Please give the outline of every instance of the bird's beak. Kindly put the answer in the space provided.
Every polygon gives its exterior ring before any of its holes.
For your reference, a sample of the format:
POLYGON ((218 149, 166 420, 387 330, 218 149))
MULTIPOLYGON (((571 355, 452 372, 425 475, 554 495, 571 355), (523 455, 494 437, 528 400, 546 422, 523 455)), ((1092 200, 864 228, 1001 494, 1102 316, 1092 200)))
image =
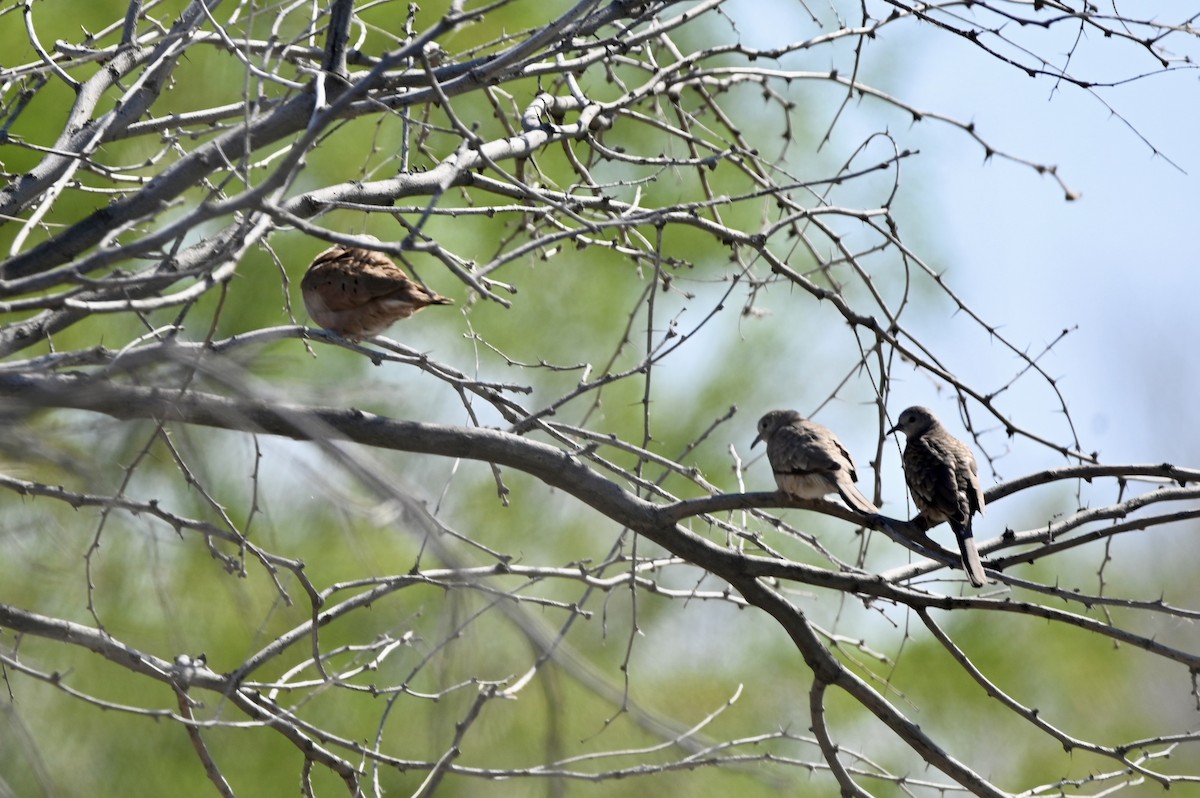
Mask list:
POLYGON ((890 436, 890 435, 894 434, 899 431, 900 425, 898 423, 888 430, 886 434, 890 436))
POLYGON ((753 448, 759 443, 763 440, 761 433, 754 438, 750 448, 753 448))

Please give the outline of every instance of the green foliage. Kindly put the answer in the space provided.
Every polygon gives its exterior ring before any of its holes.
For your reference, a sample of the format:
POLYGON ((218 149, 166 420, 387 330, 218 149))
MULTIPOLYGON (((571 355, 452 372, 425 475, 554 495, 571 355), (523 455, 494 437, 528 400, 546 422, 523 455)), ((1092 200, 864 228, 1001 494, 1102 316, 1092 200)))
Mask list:
MULTIPOLYGON (((61 499, 7 487, 0 497, 0 603, 95 628, 164 661, 201 654, 222 675, 318 615, 317 634, 299 634, 246 679, 303 720, 311 740, 377 779, 381 794, 414 794, 452 744, 459 768, 516 769, 520 777, 448 775, 440 795, 555 796, 838 794, 813 732, 813 669, 772 616, 742 605, 731 586, 541 480, 507 465, 350 444, 314 433, 312 442, 143 418, 132 421, 15 406, 3 408, 2 471, 61 499), (401 762, 377 768, 354 745, 401 762), (311 660, 315 647, 324 652, 327 681, 311 660)), ((857 317, 836 304, 908 287, 911 276, 894 268, 892 217, 864 211, 825 228, 798 210, 832 207, 847 171, 877 170, 854 189, 876 210, 897 178, 873 149, 841 166, 816 148, 792 101, 767 103, 763 82, 720 85, 740 56, 728 50, 687 68, 714 70, 698 91, 653 86, 677 59, 648 39, 581 71, 531 71, 443 100, 357 112, 323 130, 281 190, 186 231, 180 249, 251 218, 271 217, 274 231, 239 259, 234 276, 180 305, 90 315, 21 355, 133 348, 139 338, 213 343, 272 327, 307 323, 298 281, 325 241, 278 212, 288 199, 314 189, 419 174, 479 145, 519 133, 521 111, 542 91, 608 103, 649 81, 645 101, 525 157, 479 167, 458 186, 402 198, 384 212, 341 207, 302 220, 340 234, 368 233, 407 250, 397 258, 410 273, 456 302, 395 325, 376 360, 328 338, 283 337, 193 366, 171 359, 140 370, 97 360, 62 366, 179 394, 198 389, 240 400, 318 405, 436 424, 511 430, 510 419, 467 389, 423 371, 450 368, 545 413, 520 433, 564 450, 629 491, 655 501, 772 489, 770 470, 748 450, 760 412, 787 405, 845 420, 863 484, 892 481, 869 402, 884 407, 899 354, 867 333, 905 338, 898 321, 857 317), (495 297, 473 290, 423 244, 442 241, 495 297), (858 269, 887 257, 886 267, 857 281, 858 269), (746 241, 771 230, 771 247, 746 241)), ((15 662, 0 673, 10 694, 0 714, 0 793, 186 796, 215 794, 182 723, 175 691, 79 647, 2 631, 0 650, 15 662)), ((869 594, 762 578, 793 605, 841 664, 996 783, 1047 783, 1064 777, 1059 743, 991 697, 911 610, 869 594)), ((983 622, 963 607, 933 617, 1000 690, 1067 734, 1111 744, 1157 733, 1160 706, 1118 713, 1086 696, 1180 674, 1095 634, 992 608, 983 622)), ((687 519, 691 532, 741 553, 777 555, 840 575, 910 556, 904 549, 837 518, 792 508, 759 515, 744 509, 687 519)), ((252 721, 229 697, 195 689, 193 712, 212 756, 239 796, 301 793, 302 752, 270 724, 252 721)), ((45 238, 127 194, 243 118, 235 114, 201 126, 107 142, 78 177, 88 189, 66 192, 32 235, 45 238), (139 180, 113 186, 98 165, 122 165, 139 180)), ((277 103, 299 95, 312 72, 234 54, 223 37, 212 36, 181 60, 155 116, 244 101, 277 103)), ((862 703, 831 689, 825 707, 836 742, 876 795, 909 794, 890 774, 935 780, 862 703)), ((120 246, 270 178, 303 128, 233 163, 220 163, 162 211, 114 237, 120 246)), ((439 42, 459 62, 501 51, 566 3, 504 3, 439 42)), ((360 7, 356 69, 437 22, 449 5, 360 7)), ((246 3, 223 35, 320 48, 324 34, 303 39, 313 10, 299 3, 276 25, 275 8, 246 3)), ((125 13, 126 0, 104 0, 37 17, 43 43, 107 26, 125 13)), ((40 93, 11 135, 38 148, 52 146, 73 93, 59 84, 40 93)), ((14 11, 0 17, 0 45, 22 63, 37 61, 14 11)), ((1 156, 8 172, 28 171, 44 153, 12 145, 1 156)), ((1083 780, 1112 762, 1080 749, 1067 775, 1083 780)), ((317 795, 344 792, 337 774, 319 764, 311 774, 317 795)), ((714 32, 703 24, 684 26, 676 43, 701 49, 714 32)), ((206 274, 182 276, 162 294, 205 284, 206 274)), ((150 4, 166 22, 187 3, 150 4)), ((98 106, 107 113, 130 86, 119 85, 98 106)), ((0 225, 0 246, 11 247, 18 224, 0 225)), ((115 47, 119 23, 95 44, 115 47)), ((1035 565, 1022 576, 1054 582, 1035 565)))

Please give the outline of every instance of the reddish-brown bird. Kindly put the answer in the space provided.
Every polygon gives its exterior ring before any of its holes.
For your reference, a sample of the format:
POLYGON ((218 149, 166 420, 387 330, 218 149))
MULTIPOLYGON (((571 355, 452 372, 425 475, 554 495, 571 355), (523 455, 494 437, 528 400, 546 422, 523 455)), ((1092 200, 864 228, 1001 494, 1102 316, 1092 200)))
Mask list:
POLYGON ((303 299, 310 318, 319 326, 355 342, 378 335, 395 322, 408 317, 427 306, 453 304, 451 300, 417 284, 384 253, 363 248, 335 245, 317 255, 301 281, 303 299))

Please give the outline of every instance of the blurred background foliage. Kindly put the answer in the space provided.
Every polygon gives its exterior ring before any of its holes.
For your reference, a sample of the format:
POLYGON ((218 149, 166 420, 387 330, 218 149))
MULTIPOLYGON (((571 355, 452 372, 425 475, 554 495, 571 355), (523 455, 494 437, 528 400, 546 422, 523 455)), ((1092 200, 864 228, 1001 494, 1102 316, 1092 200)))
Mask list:
MULTIPOLYGON (((492 275, 514 286, 511 309, 473 296, 431 258, 415 255, 409 264, 455 307, 431 309, 388 334, 474 377, 529 385, 529 407, 571 390, 585 375, 632 368, 672 324, 689 339, 652 377, 621 380, 564 406, 554 419, 621 436, 673 460, 736 405, 737 411, 683 459, 724 492, 741 490, 730 449, 748 461, 755 418, 774 405, 812 410, 845 375, 836 366, 859 358, 853 335, 826 306, 788 290, 760 296, 732 281, 731 250, 688 228, 635 230, 665 257, 658 264, 616 252, 613 239, 520 257, 492 275)), ((622 751, 598 762, 602 769, 676 760, 678 754, 621 709, 622 698, 646 713, 690 726, 737 698, 703 734, 726 740, 783 730, 789 737, 746 747, 746 754, 818 760, 809 729, 808 674, 790 642, 768 618, 714 600, 671 601, 643 592, 623 588, 590 594, 567 640, 579 671, 549 664, 517 701, 490 703, 463 743, 460 764, 478 767, 532 766, 596 751, 622 751), (609 685, 606 698, 580 680, 583 672, 609 685)), ((10 419, 0 453, 7 473, 92 494, 123 493, 195 519, 233 518, 254 542, 282 556, 300 560, 316 586, 407 573, 438 559, 409 515, 384 507, 326 456, 304 444, 200 428, 123 422, 58 411, 10 419), (189 485, 163 435, 197 472, 189 485)), ((288 607, 261 566, 248 558, 245 573, 230 573, 195 533, 179 534, 152 518, 0 494, 0 601, 90 625, 98 619, 115 638, 160 656, 203 652, 219 673, 310 616, 307 602, 291 575, 279 576, 295 603, 288 607)), ((415 761, 443 753, 483 680, 511 681, 536 657, 525 634, 491 610, 494 594, 431 585, 407 587, 329 627, 324 646, 355 645, 385 635, 404 642, 402 652, 356 681, 362 692, 315 691, 307 708, 330 729, 366 744, 381 728, 386 753, 415 761), (401 682, 438 700, 369 690, 401 682)), ((99 708, 31 679, 7 673, 0 711, 0 795, 212 795, 188 738, 177 724, 99 708)), ((1061 757, 1036 754, 1049 740, 984 696, 914 617, 894 608, 857 604, 832 593, 791 596, 837 640, 835 650, 927 729, 1002 783, 1061 779, 1061 757)), ((491 563, 474 545, 514 553, 516 562, 556 565, 612 560, 615 574, 634 543, 626 531, 525 475, 505 470, 506 507, 487 465, 373 450, 381 472, 473 543, 440 536, 464 563, 491 563)), ((1003 691, 1050 717, 1072 719, 1066 732, 1112 743, 1161 729, 1163 706, 1112 714, 1103 698, 1126 682, 1160 678, 1161 662, 1024 616, 991 615, 980 625, 959 613, 936 616, 1003 691), (1048 689, 1059 683, 1092 685, 1086 692, 1048 689)), ((347 405, 397 418, 467 425, 463 403, 446 384, 392 362, 379 367, 347 350, 290 339, 269 344, 239 365, 280 400, 347 405)), ((502 782, 450 777, 439 791, 446 796, 624 795, 837 795, 828 773, 757 763, 591 783, 541 776, 502 782)), ((196 341, 306 320, 298 279, 325 242, 283 230, 243 260, 227 292, 210 292, 186 313, 186 337, 196 341)), ((406 134, 402 118, 380 113, 336 125, 311 154, 295 190, 392 174, 406 134)), ((240 796, 296 793, 301 756, 271 729, 234 726, 205 732, 215 759, 240 796)), ((810 86, 794 85, 794 118, 763 113, 756 86, 723 97, 748 140, 765 153, 791 148, 785 164, 800 181, 833 172, 835 158, 815 151, 803 117, 810 86)), ((116 704, 174 710, 175 696, 87 653, 28 638, 18 648, 27 663, 51 662, 74 688, 116 704)), ((156 112, 167 113, 237 102, 261 90, 240 62, 220 46, 191 47, 156 112)), ((696 172, 596 163, 594 177, 622 199, 656 205, 706 194, 696 172)), ((508 239, 543 224, 535 213, 435 217, 425 230, 486 263, 508 239)), ((489 51, 569 4, 510 3, 441 43, 448 52, 489 51)), ((73 41, 122 19, 126 0, 33 4, 42 42, 73 41)), ((179 315, 174 310, 95 316, 55 336, 57 350, 123 343, 179 315)), ((502 137, 540 85, 532 78, 504 84, 503 121, 482 93, 456 98, 452 109, 485 139, 502 137)), ((65 85, 42 91, 11 133, 27 142, 51 146, 72 98, 65 85)), ((828 414, 854 428, 858 445, 875 437, 870 383, 860 378, 841 391, 828 414)), ((784 514, 845 560, 854 561, 865 540, 838 521, 793 510, 784 514)), ((139 136, 104 147, 103 162, 145 165, 148 178, 181 154, 139 136)), ((405 38, 403 5, 379 4, 361 12, 369 27, 363 50, 376 53, 405 38)), ((851 747, 869 752, 886 732, 858 706, 839 699, 834 730, 851 747)), ((406 230, 387 216, 338 211, 319 220, 330 229, 399 241, 406 230)), ((551 146, 522 167, 548 187, 576 182, 563 145, 551 146)), ((429 123, 444 130, 410 153, 412 169, 429 169, 459 141, 444 113, 433 111, 429 123)), ((0 17, 0 48, 9 64, 36 60, 17 12, 0 17)), ((106 193, 71 192, 46 221, 49 228, 70 223, 108 202, 106 193)), ((623 124, 600 137, 609 148, 653 152, 654 125, 623 124)), ((697 211, 749 230, 771 215, 768 205, 745 202, 697 211)), ((610 80, 645 81, 637 69, 616 64, 586 71, 580 83, 600 101, 610 80)), ((714 15, 687 27, 681 45, 699 49, 728 36, 728 23, 714 15)), ((749 178, 722 163, 706 176, 713 197, 753 191, 749 178)), ((815 554, 764 523, 742 518, 774 548, 802 561, 815 554)), ((387 794, 411 794, 426 774, 384 768, 377 776, 387 794)), ((679 589, 723 590, 710 576, 677 568, 660 577, 679 589)), ((700 494, 693 483, 650 464, 643 475, 677 496, 700 494)), ((527 591, 568 605, 584 598, 583 585, 563 580, 527 591)), ((270 682, 310 654, 303 642, 254 677, 270 682)), ((878 765, 923 779, 923 764, 899 749, 878 765)), ((275 16, 247 6, 242 32, 265 38, 275 16)), ((908 553, 872 540, 869 567, 900 564, 908 553)), ((39 153, 6 145, 2 158, 10 173, 31 167, 39 153)), ((745 490, 772 488, 765 462, 747 461, 745 490)), ((198 716, 243 722, 240 712, 208 696, 198 716)), ((569 613, 561 606, 529 611, 548 630, 562 626, 569 613)), ((1072 775, 1082 780, 1108 764, 1080 753, 1072 775)), ((869 447, 854 450, 869 494, 875 475, 869 447)), ((416 13, 414 29, 424 30, 446 6, 428 2, 416 13)), ((318 794, 339 792, 337 777, 317 768, 318 794)), ((469 192, 451 192, 439 207, 473 207, 469 192)), ((878 283, 899 290, 900 273, 883 268, 878 283)), ((903 82, 904 58, 888 59, 893 81, 903 82)), ((161 20, 186 4, 176 0, 154 7, 161 20)), ((419 197, 402 214, 411 224, 426 200, 419 197)), ((0 226, 0 245, 10 246, 15 226, 0 226)), ((300 19, 276 33, 286 39, 302 30, 300 19)), ((899 787, 880 781, 877 795, 900 795, 899 787)), ((480 423, 504 425, 482 404, 480 423)), ((890 497, 904 501, 892 468, 890 497)), ((612 460, 631 468, 633 457, 613 451, 612 460)), ((791 268, 810 273, 799 249, 791 268)), ((199 185, 181 204, 208 197, 199 185)), ((726 533, 692 526, 717 541, 726 533)))

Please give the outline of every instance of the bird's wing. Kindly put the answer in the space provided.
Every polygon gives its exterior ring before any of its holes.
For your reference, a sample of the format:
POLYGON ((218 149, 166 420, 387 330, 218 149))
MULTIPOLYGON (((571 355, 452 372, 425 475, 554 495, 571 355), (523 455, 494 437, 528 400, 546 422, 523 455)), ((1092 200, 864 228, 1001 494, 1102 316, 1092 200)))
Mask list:
POLYGON ((984 503, 982 491, 977 475, 977 465, 973 455, 967 445, 947 433, 927 435, 922 438, 938 457, 949 465, 954 494, 951 506, 955 508, 954 512, 947 512, 948 519, 956 523, 969 526, 971 516, 976 512, 982 512, 984 503))
POLYGON ((419 287, 383 253, 357 248, 333 247, 319 254, 314 260, 302 282, 302 288, 320 293, 328 309, 336 311, 351 310, 378 299, 393 299, 430 303, 436 296, 419 287))
POLYGON ((806 421, 779 427, 768 443, 768 457, 775 472, 789 474, 815 474, 832 472, 844 467, 837 456, 838 447, 830 443, 831 433, 818 425, 806 421))
POLYGON ((840 461, 840 465, 847 473, 851 482, 857 482, 857 476, 856 467, 851 456, 839 439, 834 436, 830 433, 831 442, 836 449, 836 455, 834 459, 840 461))
POLYGON ((969 472, 966 476, 964 488, 966 492, 971 512, 979 512, 982 516, 985 512, 985 501, 984 492, 978 477, 978 465, 972 453, 964 444, 965 456, 969 465, 969 472))
POLYGON ((948 451, 929 435, 923 435, 907 443, 903 457, 906 479, 914 501, 923 514, 930 516, 929 520, 958 519, 961 515, 956 476, 955 461, 948 451))

